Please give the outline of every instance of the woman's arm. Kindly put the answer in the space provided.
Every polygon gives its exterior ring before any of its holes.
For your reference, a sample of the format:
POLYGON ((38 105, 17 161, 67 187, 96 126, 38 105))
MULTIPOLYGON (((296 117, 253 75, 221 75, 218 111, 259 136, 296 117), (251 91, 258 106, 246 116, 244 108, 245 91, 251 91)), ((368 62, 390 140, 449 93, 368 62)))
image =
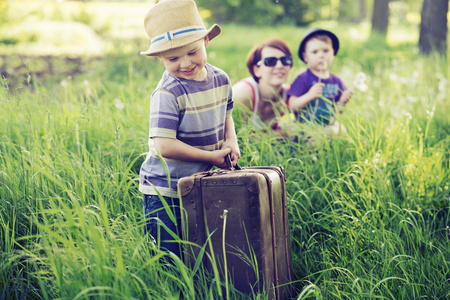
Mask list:
MULTIPOLYGON (((245 107, 248 109, 248 113, 253 111, 253 94, 252 87, 248 84, 242 81, 238 81, 232 88, 233 98, 239 109, 243 108, 241 107, 245 107)), ((246 120, 248 119, 248 115, 243 109, 242 113, 242 117, 246 120)))

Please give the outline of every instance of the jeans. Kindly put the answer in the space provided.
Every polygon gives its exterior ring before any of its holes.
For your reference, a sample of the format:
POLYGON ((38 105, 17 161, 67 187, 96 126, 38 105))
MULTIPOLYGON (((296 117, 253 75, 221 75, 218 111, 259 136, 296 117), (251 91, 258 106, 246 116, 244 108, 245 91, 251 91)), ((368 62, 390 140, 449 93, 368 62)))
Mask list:
POLYGON ((164 207, 163 203, 157 195, 143 195, 143 205, 146 222, 144 230, 157 245, 159 244, 162 249, 173 253, 179 257, 181 257, 180 244, 176 242, 176 238, 172 237, 164 227, 160 225, 162 223, 175 234, 179 237, 181 236, 181 216, 179 202, 178 198, 163 197, 169 207, 170 210, 176 219, 176 224, 171 220, 168 213, 164 207))

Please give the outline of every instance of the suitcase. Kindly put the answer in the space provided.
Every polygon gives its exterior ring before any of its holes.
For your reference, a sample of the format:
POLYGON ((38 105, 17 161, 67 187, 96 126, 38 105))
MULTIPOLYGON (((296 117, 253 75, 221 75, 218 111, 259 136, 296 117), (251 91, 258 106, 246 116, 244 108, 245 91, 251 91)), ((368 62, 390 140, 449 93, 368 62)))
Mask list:
POLYGON ((263 292, 268 295, 269 299, 288 299, 291 295, 292 270, 291 265, 290 240, 286 197, 285 172, 283 167, 273 166, 269 167, 248 167, 238 170, 220 170, 197 173, 189 177, 181 178, 178 185, 183 213, 182 239, 191 243, 184 243, 183 250, 183 259, 187 265, 193 267, 202 247, 206 244, 206 251, 209 255, 202 255, 202 264, 208 271, 213 272, 209 242, 211 243, 221 277, 224 282, 224 269, 225 262, 223 252, 224 211, 227 211, 225 227, 225 241, 227 273, 236 289, 248 295, 253 293, 263 292))

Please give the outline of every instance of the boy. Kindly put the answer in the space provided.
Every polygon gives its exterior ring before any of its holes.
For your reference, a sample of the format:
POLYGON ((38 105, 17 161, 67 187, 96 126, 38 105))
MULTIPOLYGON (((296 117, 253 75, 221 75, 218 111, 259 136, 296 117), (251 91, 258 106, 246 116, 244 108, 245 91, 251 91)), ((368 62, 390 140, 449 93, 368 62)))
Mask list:
POLYGON ((231 115, 233 104, 230 80, 223 71, 207 63, 206 48, 211 40, 222 31, 217 24, 206 30, 193 0, 164 0, 151 7, 144 20, 145 29, 151 40, 150 48, 141 54, 149 56, 158 56, 166 69, 157 87, 151 96, 150 115, 149 151, 140 171, 140 182, 139 189, 144 195, 143 205, 147 221, 146 230, 152 239, 163 248, 180 256, 179 244, 173 241, 179 233, 181 220, 177 190, 178 179, 199 172, 209 170, 212 166, 226 167, 225 156, 231 154, 232 164, 235 166, 240 156, 233 120, 231 115))
POLYGON ((323 125, 327 134, 332 133, 337 134, 340 132, 345 135, 345 128, 339 124, 333 116, 333 110, 334 104, 341 108, 349 101, 353 93, 353 91, 347 89, 341 79, 334 74, 330 73, 329 69, 339 48, 339 40, 332 32, 319 28, 312 28, 305 33, 299 48, 298 54, 300 59, 307 64, 308 69, 297 77, 291 85, 289 95, 288 106, 290 110, 295 112, 296 117, 301 123, 310 122, 317 123, 323 125))

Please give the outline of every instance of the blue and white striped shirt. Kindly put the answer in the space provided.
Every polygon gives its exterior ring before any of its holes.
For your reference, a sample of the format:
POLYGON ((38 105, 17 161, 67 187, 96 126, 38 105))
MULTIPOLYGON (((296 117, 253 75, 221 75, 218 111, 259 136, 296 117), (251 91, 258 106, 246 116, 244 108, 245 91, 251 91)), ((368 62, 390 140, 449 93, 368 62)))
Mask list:
POLYGON ((149 151, 145 160, 140 169, 140 182, 139 189, 143 194, 156 195, 156 190, 162 195, 177 198, 177 183, 179 178, 189 176, 195 173, 211 169, 212 165, 207 163, 195 161, 182 161, 160 157, 155 146, 153 137, 173 138, 195 147, 210 151, 220 149, 224 141, 225 125, 225 119, 231 117, 233 104, 230 80, 226 73, 210 64, 206 64, 207 76, 204 81, 187 80, 173 76, 166 71, 152 95, 150 105, 150 120, 149 151))

